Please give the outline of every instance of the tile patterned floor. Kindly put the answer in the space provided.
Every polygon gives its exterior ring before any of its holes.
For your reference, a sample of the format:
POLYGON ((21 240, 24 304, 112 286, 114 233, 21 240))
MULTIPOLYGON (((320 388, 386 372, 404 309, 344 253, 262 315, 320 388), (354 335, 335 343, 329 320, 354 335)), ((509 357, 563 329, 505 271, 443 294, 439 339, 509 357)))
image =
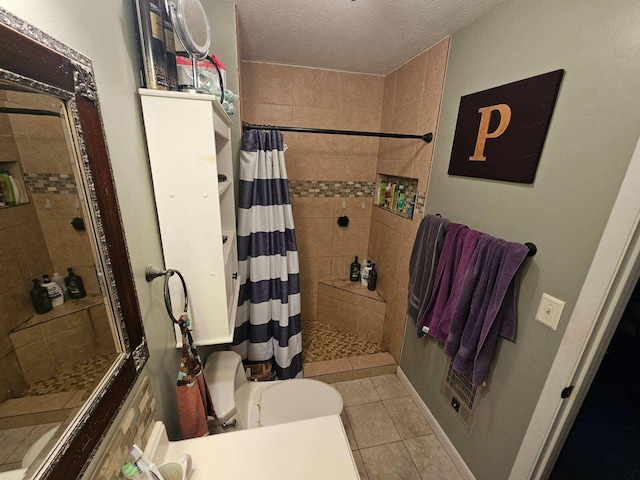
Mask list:
MULTIPOLYGON (((82 363, 73 368, 42 381, 36 382, 19 398, 8 400, 0 404, 0 417, 25 416, 27 410, 32 413, 44 412, 76 408, 81 405, 102 379, 115 360, 117 354, 113 353, 100 356, 82 363), (41 405, 44 401, 47 405, 41 405)), ((30 426, 0 429, 0 472, 21 468, 21 460, 28 449, 35 441, 52 428, 61 425, 57 422, 30 426)))
POLYGON ((302 323, 303 353, 303 362, 306 363, 339 359, 349 357, 385 352, 380 345, 362 339, 351 333, 343 332, 321 322, 312 321, 302 323))
POLYGON ((342 414, 342 419, 362 480, 462 480, 462 478, 410 395, 396 374, 380 376, 342 382, 332 384, 339 390, 343 397, 345 408, 342 414))
POLYGON ((33 383, 28 390, 23 393, 23 397, 84 390, 90 394, 102 379, 115 360, 117 353, 113 353, 100 356, 82 363, 73 368, 45 380, 38 381, 33 383))

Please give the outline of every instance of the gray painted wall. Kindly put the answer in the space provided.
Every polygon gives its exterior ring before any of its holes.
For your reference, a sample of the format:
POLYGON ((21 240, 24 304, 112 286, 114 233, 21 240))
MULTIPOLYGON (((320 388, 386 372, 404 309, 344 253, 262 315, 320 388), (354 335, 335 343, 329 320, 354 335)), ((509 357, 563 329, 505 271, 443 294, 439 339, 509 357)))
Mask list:
POLYGON ((401 367, 478 479, 495 480, 507 478, 572 311, 640 133, 638 114, 640 107, 640 37, 637 26, 640 21, 640 4, 632 0, 588 1, 510 0, 453 35, 426 210, 429 214, 439 212, 451 220, 508 240, 537 243, 538 254, 524 263, 520 292, 518 333, 515 343, 500 340, 473 434, 467 431, 438 393, 446 362, 441 345, 429 340, 417 340, 412 325, 406 331, 401 367), (561 68, 566 70, 534 185, 524 185, 451 176, 447 173, 460 96, 561 68), (543 291, 567 302, 557 333, 533 320, 543 291))

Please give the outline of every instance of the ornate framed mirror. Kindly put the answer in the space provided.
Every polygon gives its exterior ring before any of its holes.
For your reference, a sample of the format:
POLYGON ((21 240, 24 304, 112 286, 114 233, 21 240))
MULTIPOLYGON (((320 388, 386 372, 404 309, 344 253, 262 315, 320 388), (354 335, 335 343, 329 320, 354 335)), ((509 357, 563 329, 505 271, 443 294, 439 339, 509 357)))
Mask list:
POLYGON ((83 473, 148 358, 148 353, 112 175, 91 61, 38 29, 0 8, 0 181, 0 265, 3 270, 0 285, 0 361, 4 362, 0 374, 0 410, 8 402, 22 412, 31 407, 24 398, 37 397, 35 414, 18 420, 0 415, 0 439, 5 429, 19 429, 24 435, 37 437, 39 448, 28 448, 30 456, 21 454, 10 464, 0 465, 0 475, 14 465, 28 478, 66 479, 79 477, 83 473), (83 277, 85 296, 63 295, 64 303, 38 315, 29 297, 33 279, 59 272, 66 274, 69 266, 83 277))

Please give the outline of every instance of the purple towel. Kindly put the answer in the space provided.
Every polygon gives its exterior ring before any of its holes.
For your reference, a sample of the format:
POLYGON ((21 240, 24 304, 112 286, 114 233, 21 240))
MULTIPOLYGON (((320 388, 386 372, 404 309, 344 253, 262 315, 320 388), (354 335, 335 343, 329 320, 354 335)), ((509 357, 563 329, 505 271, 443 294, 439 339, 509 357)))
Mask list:
POLYGON ((409 269, 408 301, 407 314, 413 319, 414 323, 424 314, 432 292, 433 280, 444 240, 446 229, 450 222, 446 219, 432 215, 426 215, 421 222, 415 240, 410 260, 409 269))
POLYGON ((463 282, 451 323, 449 337, 445 345, 445 354, 454 357, 454 369, 462 374, 472 373, 472 384, 478 387, 487 377, 498 335, 511 340, 515 339, 516 319, 516 273, 528 253, 527 247, 519 243, 509 242, 482 234, 478 240, 476 248, 463 282))
POLYGON ((449 335, 446 341, 444 351, 447 356, 451 357, 455 357, 458 351, 463 331, 469 316, 475 283, 480 274, 480 267, 487 252, 487 244, 490 237, 488 235, 482 234, 477 240, 475 249, 466 272, 458 298, 454 305, 449 330, 449 335))
POLYGON ((460 288, 455 289, 456 279, 461 284, 474 248, 468 248, 472 242, 466 242, 467 236, 471 230, 467 227, 458 223, 451 223, 448 227, 433 283, 433 291, 425 312, 418 322, 418 330, 427 325, 429 329, 429 334, 442 342, 446 340, 449 333, 449 326, 451 322, 451 315, 443 316, 448 305, 455 304, 460 288), (462 258, 465 248, 466 243, 468 254, 466 259, 462 258))
POLYGON ((478 239, 481 233, 470 229, 464 225, 452 223, 448 227, 434 282, 434 287, 430 302, 425 313, 418 323, 419 330, 424 326, 428 326, 430 334, 442 342, 447 340, 453 312, 463 281, 478 239))

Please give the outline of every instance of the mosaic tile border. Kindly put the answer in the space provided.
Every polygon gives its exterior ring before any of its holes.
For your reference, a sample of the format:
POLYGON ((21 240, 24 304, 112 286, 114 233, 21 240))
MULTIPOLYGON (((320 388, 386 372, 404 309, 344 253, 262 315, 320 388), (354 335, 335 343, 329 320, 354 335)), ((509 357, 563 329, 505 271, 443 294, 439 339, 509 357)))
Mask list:
POLYGON ((289 184, 292 197, 313 197, 317 198, 334 197, 373 197, 375 186, 375 182, 357 181, 335 181, 313 180, 290 180, 289 184))
POLYGON ((38 194, 77 194, 77 188, 73 174, 61 173, 40 173, 30 172, 23 175, 24 182, 27 188, 31 193, 38 194))
POLYGON ((426 191, 424 192, 417 192, 416 199, 416 201, 414 209, 414 215, 417 214, 424 216, 425 211, 426 199, 427 192, 426 191))

